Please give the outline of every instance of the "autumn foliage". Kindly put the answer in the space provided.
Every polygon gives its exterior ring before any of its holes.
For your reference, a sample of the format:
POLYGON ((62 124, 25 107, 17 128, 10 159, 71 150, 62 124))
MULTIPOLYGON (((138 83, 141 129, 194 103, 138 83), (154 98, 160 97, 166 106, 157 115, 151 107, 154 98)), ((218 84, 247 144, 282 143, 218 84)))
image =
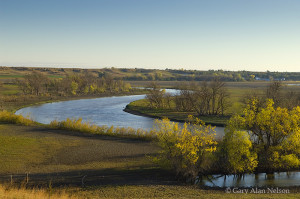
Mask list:
POLYGON ((300 107, 296 107, 291 110, 279 107, 275 108, 273 100, 269 99, 266 104, 266 106, 262 108, 258 108, 258 100, 254 99, 248 102, 248 104, 244 111, 244 116, 235 116, 230 119, 227 129, 227 133, 225 137, 225 141, 227 144, 226 148, 228 153, 228 161, 231 166, 233 166, 233 172, 240 171, 238 172, 252 171, 256 168, 257 171, 272 172, 282 170, 288 170, 298 168, 300 164, 300 107), (251 162, 252 168, 239 169, 234 166, 240 167, 235 165, 234 161, 230 161, 230 146, 240 138, 232 138, 239 132, 244 132, 242 140, 245 144, 242 146, 241 142, 235 144, 236 146, 236 150, 241 150, 240 156, 236 157, 235 162, 243 156, 243 161, 247 160, 251 162), (227 140, 231 138, 231 142, 227 140), (255 164, 256 160, 258 164, 255 164))
POLYGON ((189 120, 195 120, 194 123, 188 122, 181 127, 177 123, 171 122, 167 119, 160 120, 156 120, 156 125, 153 132, 156 132, 158 143, 162 149, 159 154, 154 160, 157 161, 161 165, 175 170, 177 174, 177 177, 193 182, 199 174, 203 174, 210 169, 213 157, 212 154, 216 149, 217 142, 215 140, 215 132, 213 127, 209 126, 204 126, 202 122, 198 118, 194 118, 190 115, 189 120))

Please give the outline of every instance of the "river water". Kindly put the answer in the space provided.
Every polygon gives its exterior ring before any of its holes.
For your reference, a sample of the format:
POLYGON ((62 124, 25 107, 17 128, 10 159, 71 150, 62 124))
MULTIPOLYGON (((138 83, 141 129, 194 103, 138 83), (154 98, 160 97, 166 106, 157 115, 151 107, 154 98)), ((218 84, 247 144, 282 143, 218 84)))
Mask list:
MULTIPOLYGON (((47 124, 54 120, 62 121, 68 118, 77 118, 81 117, 85 122, 89 122, 93 124, 101 126, 106 125, 106 126, 123 127, 131 127, 136 129, 141 128, 146 130, 150 130, 153 126, 155 120, 152 118, 141 116, 131 114, 123 111, 127 104, 133 101, 145 98, 145 95, 132 95, 130 96, 106 97, 100 98, 75 100, 42 104, 42 105, 33 106, 24 108, 17 111, 16 114, 21 114, 21 115, 30 117, 31 119, 40 123, 47 124)), ((216 127, 216 131, 217 137, 222 137, 224 134, 224 127, 216 127)), ((176 93, 176 90, 168 89, 167 91, 171 93, 176 93)))
POLYGON ((296 171, 292 172, 279 172, 272 174, 261 173, 257 174, 247 174, 241 177, 233 176, 235 175, 224 176, 217 175, 211 176, 208 178, 204 178, 201 183, 203 185, 211 187, 281 187, 296 186, 300 186, 300 172, 296 171))

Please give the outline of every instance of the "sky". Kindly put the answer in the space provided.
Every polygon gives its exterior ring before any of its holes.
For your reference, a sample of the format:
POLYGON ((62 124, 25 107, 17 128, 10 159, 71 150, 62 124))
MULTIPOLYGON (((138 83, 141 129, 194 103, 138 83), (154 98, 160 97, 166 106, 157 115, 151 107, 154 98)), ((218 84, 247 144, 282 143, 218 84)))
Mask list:
POLYGON ((300 0, 294 0, 135 0, 0 0, 0 66, 26 66, 100 68, 107 67, 133 68, 180 69, 207 70, 211 69, 261 71, 277 71, 300 72, 300 0))

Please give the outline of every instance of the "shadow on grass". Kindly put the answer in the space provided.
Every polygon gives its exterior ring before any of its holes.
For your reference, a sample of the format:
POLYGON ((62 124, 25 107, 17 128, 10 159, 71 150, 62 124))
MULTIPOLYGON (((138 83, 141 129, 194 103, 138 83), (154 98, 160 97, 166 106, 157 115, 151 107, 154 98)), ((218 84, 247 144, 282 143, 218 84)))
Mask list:
POLYGON ((91 186, 98 185, 96 186, 119 185, 175 185, 180 183, 175 180, 174 174, 169 171, 156 168, 138 168, 129 170, 115 169, 89 170, 80 170, 69 172, 48 173, 44 173, 28 174, 28 183, 26 182, 27 178, 26 174, 22 175, 0 175, 0 179, 1 183, 10 184, 12 179, 13 184, 25 184, 30 187, 30 186, 47 187, 51 184, 51 186, 55 187, 66 186, 91 186))
POLYGON ((28 129, 28 132, 35 132, 49 134, 53 135, 54 134, 63 135, 80 137, 85 138, 89 138, 95 140, 95 139, 106 140, 111 140, 120 142, 125 143, 133 143, 142 142, 146 143, 153 142, 150 140, 146 140, 138 138, 134 138, 126 137, 105 135, 93 134, 85 133, 77 131, 65 130, 58 129, 54 129, 47 127, 37 127, 28 129))

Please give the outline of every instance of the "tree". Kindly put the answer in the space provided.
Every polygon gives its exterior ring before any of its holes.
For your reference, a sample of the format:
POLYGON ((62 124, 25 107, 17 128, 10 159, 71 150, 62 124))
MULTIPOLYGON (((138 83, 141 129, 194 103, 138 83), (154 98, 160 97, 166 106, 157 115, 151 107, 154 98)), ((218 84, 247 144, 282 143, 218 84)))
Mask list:
POLYGON ((215 114, 216 115, 218 114, 218 110, 219 106, 216 107, 218 98, 220 94, 224 91, 226 91, 221 89, 225 86, 225 83, 219 80, 221 79, 217 78, 214 78, 214 80, 212 81, 210 85, 211 93, 211 114, 215 114))
POLYGON ((78 87, 78 83, 77 83, 74 81, 72 81, 71 84, 71 92, 73 95, 77 95, 76 94, 78 87))
POLYGON ((149 92, 146 96, 146 99, 148 99, 150 107, 155 108, 162 108, 164 104, 163 101, 163 97, 165 93, 165 89, 161 89, 159 85, 157 83, 153 82, 151 84, 146 87, 150 88, 149 92))
POLYGON ((268 87, 266 91, 266 98, 268 99, 272 99, 274 103, 275 106, 280 106, 282 102, 282 99, 281 92, 280 92, 282 87, 282 83, 278 81, 275 81, 271 83, 268 87))
POLYGON ((257 99, 254 99, 248 103, 244 111, 244 116, 235 116, 231 118, 227 126, 228 132, 233 132, 242 130, 246 130, 249 134, 253 145, 253 150, 258 154, 258 169, 264 172, 269 172, 269 173, 283 169, 288 169, 297 168, 300 163, 299 156, 300 158, 300 107, 296 107, 291 110, 279 107, 275 108, 274 103, 272 99, 268 99, 265 107, 259 108, 257 99))
POLYGON ((196 111, 198 115, 223 115, 228 106, 227 99, 228 101, 229 95, 225 87, 225 83, 216 78, 208 84, 205 80, 201 85, 194 83, 196 82, 191 82, 187 85, 182 85, 180 89, 180 95, 175 97, 176 106, 178 110, 189 111, 196 111))
POLYGON ((242 174, 248 172, 250 173, 254 171, 257 166, 258 163, 257 158, 257 154, 253 151, 252 144, 249 134, 245 131, 233 131, 226 133, 221 147, 223 156, 222 160, 226 162, 224 167, 228 173, 238 174, 242 174))
POLYGON ((154 160, 163 166, 174 169, 176 171, 177 177, 184 179, 193 183, 198 175, 205 175, 207 171, 209 171, 212 164, 212 154, 216 149, 217 142, 215 140, 215 133, 214 128, 210 126, 206 126, 197 118, 189 116, 189 121, 193 121, 193 123, 185 123, 183 127, 179 127, 177 123, 171 122, 167 119, 160 120, 156 120, 155 123, 156 125, 153 130, 157 134, 158 143, 162 149, 157 157, 154 158, 154 160))
POLYGON ((18 79, 16 80, 17 84, 23 92, 24 94, 28 94, 39 95, 43 93, 47 93, 48 91, 48 86, 49 80, 47 76, 39 72, 38 72, 35 71, 30 74, 25 75, 23 80, 18 79))

